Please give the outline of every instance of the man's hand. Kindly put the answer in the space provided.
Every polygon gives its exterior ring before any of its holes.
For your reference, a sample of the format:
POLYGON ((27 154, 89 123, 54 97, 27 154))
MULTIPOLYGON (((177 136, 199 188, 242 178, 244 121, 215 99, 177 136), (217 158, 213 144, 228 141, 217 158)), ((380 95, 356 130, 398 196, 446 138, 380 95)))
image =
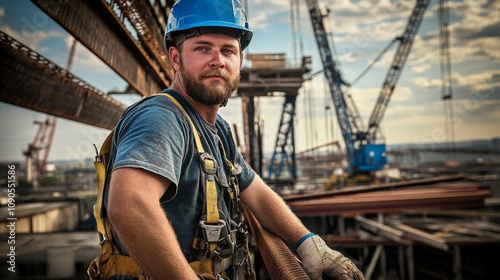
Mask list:
POLYGON ((303 264, 305 270, 311 280, 331 279, 334 280, 364 280, 364 277, 362 273, 351 260, 345 257, 337 251, 330 249, 323 240, 317 234, 308 238, 297 248, 297 252, 303 264))

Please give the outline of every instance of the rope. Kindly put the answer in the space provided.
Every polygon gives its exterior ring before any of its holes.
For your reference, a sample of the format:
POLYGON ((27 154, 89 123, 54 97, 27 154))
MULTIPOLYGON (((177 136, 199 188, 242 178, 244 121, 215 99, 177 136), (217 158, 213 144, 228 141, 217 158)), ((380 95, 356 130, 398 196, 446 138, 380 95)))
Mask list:
POLYGON ((262 227, 253 215, 249 209, 245 208, 245 213, 249 225, 270 276, 272 280, 310 280, 293 253, 288 248, 281 238, 271 233, 262 227))

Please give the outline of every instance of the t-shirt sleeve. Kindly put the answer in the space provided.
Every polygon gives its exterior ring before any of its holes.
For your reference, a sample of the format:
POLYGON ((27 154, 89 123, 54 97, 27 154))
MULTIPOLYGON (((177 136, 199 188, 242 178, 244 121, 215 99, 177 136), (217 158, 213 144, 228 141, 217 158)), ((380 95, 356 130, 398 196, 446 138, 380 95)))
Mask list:
POLYGON ((168 200, 172 198, 176 195, 182 167, 182 160, 185 156, 187 131, 180 112, 173 112, 174 109, 152 104, 139 105, 136 109, 129 112, 119 123, 113 140, 115 144, 114 148, 116 149, 114 164, 112 169, 114 170, 127 167, 132 168, 140 168, 164 177, 171 181, 173 185, 168 188, 162 200, 168 200))
POLYGON ((230 153, 235 167, 239 168, 241 172, 237 177, 239 183, 240 191, 242 191, 250 185, 254 179, 256 174, 252 167, 246 162, 240 152, 236 147, 230 125, 219 115, 217 117, 219 128, 224 136, 226 142, 228 146, 232 146, 232 148, 229 148, 230 153))
POLYGON ((238 151, 237 150, 235 157, 235 164, 239 165, 239 168, 240 166, 242 172, 238 175, 238 180, 240 188, 240 192, 244 190, 251 184, 255 177, 255 172, 251 166, 244 160, 240 152, 238 151))

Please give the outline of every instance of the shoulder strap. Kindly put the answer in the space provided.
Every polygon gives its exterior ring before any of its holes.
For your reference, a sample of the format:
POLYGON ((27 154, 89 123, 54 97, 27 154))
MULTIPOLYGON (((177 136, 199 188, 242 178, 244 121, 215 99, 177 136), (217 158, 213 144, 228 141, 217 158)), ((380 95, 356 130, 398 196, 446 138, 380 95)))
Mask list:
POLYGON ((219 224, 219 213, 217 205, 217 193, 215 181, 216 162, 211 155, 205 153, 198 130, 189 115, 183 107, 175 97, 170 94, 165 93, 161 95, 163 95, 169 98, 183 113, 189 121, 194 135, 196 147, 200 155, 201 160, 203 160, 203 168, 205 173, 206 201, 206 206, 207 224, 219 224))
MULTIPOLYGON (((205 153, 202 145, 201 138, 197 129, 189 115, 175 97, 169 94, 162 94, 170 99, 183 113, 190 123, 194 135, 196 147, 200 155, 202 174, 204 178, 205 200, 205 207, 206 215, 205 220, 200 220, 199 225, 203 231, 203 235, 207 245, 206 252, 202 260, 190 262, 190 265, 197 274, 202 276, 205 279, 214 279, 213 276, 219 272, 215 272, 213 266, 213 260, 216 255, 217 244, 221 235, 222 230, 226 227, 226 224, 219 216, 217 192, 215 181, 216 165, 216 161, 209 153, 205 153)), ((193 243, 194 245, 196 242, 196 237, 193 243)))
POLYGON ((200 154, 204 153, 204 151, 200 136, 199 135, 198 131, 195 126, 188 114, 178 100, 170 94, 166 93, 162 93, 161 95, 168 97, 183 113, 187 118, 189 121, 193 131, 195 140, 196 147, 200 154))
POLYGON ((111 149, 112 140, 114 131, 114 128, 109 134, 103 143, 99 153, 95 158, 94 164, 96 171, 96 180, 97 196, 96 203, 94 207, 94 216, 96 220, 97 228, 98 231, 101 236, 101 241, 106 239, 111 240, 112 238, 111 230, 111 226, 108 220, 104 218, 103 206, 104 196, 104 190, 106 178, 106 169, 107 163, 111 149))

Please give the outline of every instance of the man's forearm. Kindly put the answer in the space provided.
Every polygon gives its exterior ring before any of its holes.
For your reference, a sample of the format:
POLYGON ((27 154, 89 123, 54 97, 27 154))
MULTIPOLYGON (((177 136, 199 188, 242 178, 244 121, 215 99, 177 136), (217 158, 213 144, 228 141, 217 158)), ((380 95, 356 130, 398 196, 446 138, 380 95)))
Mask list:
POLYGON ((273 196, 269 196, 269 201, 265 203, 268 205, 273 205, 274 209, 267 212, 263 214, 261 219, 259 220, 265 228, 279 236, 291 245, 295 245, 299 240, 303 236, 309 232, 309 231, 296 216, 279 196, 276 194, 273 196))
POLYGON ((291 245, 295 245, 300 239, 300 238, 309 233, 309 231, 290 209, 283 199, 266 185, 262 180, 263 179, 257 177, 250 187, 242 193, 242 201, 248 206, 262 226, 271 232, 279 236, 291 245))

